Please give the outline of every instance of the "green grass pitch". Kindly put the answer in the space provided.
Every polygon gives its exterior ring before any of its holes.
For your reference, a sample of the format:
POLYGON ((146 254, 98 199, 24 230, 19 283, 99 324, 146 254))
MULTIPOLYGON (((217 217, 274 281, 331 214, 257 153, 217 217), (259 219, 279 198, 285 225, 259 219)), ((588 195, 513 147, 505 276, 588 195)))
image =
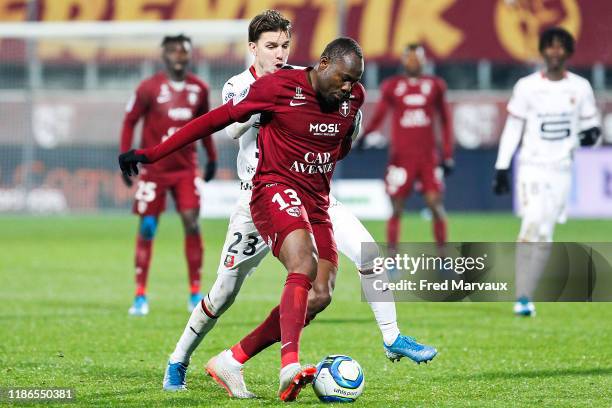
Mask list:
MULTIPOLYGON (((175 215, 167 214, 162 219, 155 245, 149 283, 150 315, 144 318, 131 318, 126 314, 133 295, 133 246, 137 220, 131 216, 65 217, 0 217, 0 387, 70 387, 76 390, 76 406, 276 406, 279 359, 279 346, 272 347, 248 363, 245 373, 246 381, 261 398, 253 401, 232 401, 202 370, 209 357, 234 343, 261 321, 278 301, 284 274, 278 261, 269 256, 254 275, 248 279, 235 305, 227 312, 194 355, 188 374, 188 391, 183 393, 163 393, 161 384, 166 361, 187 320, 187 277, 180 221, 175 215)), ((510 303, 403 303, 397 305, 401 331, 438 348, 439 354, 431 364, 418 366, 406 360, 393 364, 384 357, 380 335, 367 304, 359 301, 359 281, 351 264, 343 257, 333 303, 303 332, 302 361, 315 363, 329 353, 349 354, 365 368, 366 387, 356 406, 521 406, 612 406, 612 305, 608 303, 590 304, 539 304, 536 319, 520 319, 512 316, 510 303)), ((520 223, 510 215, 475 215, 451 214, 449 228, 451 241, 514 241, 520 223)), ((556 230, 557 241, 610 241, 612 220, 570 221, 556 230)), ((206 248, 203 288, 208 289, 214 279, 227 220, 203 220, 206 248)), ((431 240, 430 223, 412 215, 403 221, 403 240, 431 240)), ((300 394, 299 405, 320 404, 309 387, 300 394)), ((384 240, 384 222, 367 222, 367 226, 378 240, 384 240)))

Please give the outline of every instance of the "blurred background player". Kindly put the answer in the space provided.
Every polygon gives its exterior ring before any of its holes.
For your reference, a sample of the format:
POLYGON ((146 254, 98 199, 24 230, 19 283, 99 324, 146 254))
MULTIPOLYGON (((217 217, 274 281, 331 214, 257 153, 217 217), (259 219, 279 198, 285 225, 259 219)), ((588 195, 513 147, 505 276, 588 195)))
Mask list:
POLYGON ((389 160, 385 177, 386 191, 390 198, 392 206, 392 214, 387 224, 387 240, 390 252, 395 253, 400 235, 400 223, 404 208, 405 201, 410 194, 414 183, 418 180, 425 201, 431 212, 433 219, 433 234, 437 244, 441 246, 447 241, 447 227, 446 216, 442 201, 443 175, 449 175, 453 169, 453 144, 451 119, 445 98, 446 84, 442 78, 422 74, 425 58, 424 48, 418 44, 411 44, 406 47, 403 57, 405 74, 397 75, 382 82, 380 98, 373 116, 365 127, 364 135, 358 142, 360 149, 364 146, 366 137, 380 126, 387 113, 392 112, 392 125, 389 149, 389 160), (441 169, 437 150, 434 129, 434 119, 436 115, 440 118, 442 135, 442 154, 441 169))
MULTIPOLYGON (((140 216, 136 245, 135 266, 136 294, 133 304, 129 311, 129 315, 147 315, 149 310, 146 294, 146 286, 154 239, 161 214, 165 209, 167 191, 172 194, 184 228, 185 238, 185 253, 189 275, 190 294, 188 306, 190 312, 201 299, 200 290, 201 269, 203 260, 203 245, 198 223, 200 200, 197 184, 199 177, 196 144, 191 144, 176 152, 171 156, 152 164, 144 165, 137 186, 133 211, 140 216)), ((162 58, 166 69, 140 83, 133 97, 128 103, 121 135, 120 150, 124 152, 131 150, 136 123, 144 117, 141 142, 143 148, 157 145, 170 137, 180 127, 209 110, 209 92, 207 83, 187 71, 192 55, 191 41, 188 36, 165 36, 162 42, 162 58)), ((208 158, 204 176, 206 182, 215 176, 217 156, 212 138, 204 138, 203 142, 208 158)), ((132 186, 132 180, 124 174, 123 179, 128 187, 132 186)))
MULTIPOLYGON (((241 197, 231 216, 215 281, 209 292, 195 308, 169 360, 164 377, 163 389, 172 391, 186 389, 186 373, 191 355, 215 325, 221 315, 232 305, 246 278, 253 272, 270 250, 254 226, 249 207, 252 187, 252 180, 258 161, 257 137, 260 124, 260 114, 256 114, 244 123, 233 123, 224 130, 232 139, 239 139, 239 150, 237 160, 237 168, 241 183, 241 197)), ((258 78, 276 72, 283 67, 292 68, 286 64, 290 50, 291 38, 291 23, 277 11, 269 9, 253 18, 249 25, 249 49, 254 57, 253 65, 241 73, 230 78, 223 87, 222 100, 226 103, 249 88, 258 78)), ((374 239, 356 217, 341 203, 330 195, 329 213, 338 249, 355 263, 365 287, 372 286, 368 282, 384 277, 372 273, 374 258, 378 256, 377 247, 373 244, 362 251, 362 243, 374 243, 374 239)), ((384 348, 388 358, 394 361, 406 356, 417 362, 425 361, 435 355, 435 349, 417 343, 414 339, 400 334, 397 322, 396 310, 392 293, 374 294, 363 290, 383 336, 384 348)), ((231 350, 225 350, 209 361, 206 368, 210 375, 227 389, 230 396, 238 398, 250 398, 256 396, 247 389, 243 379, 242 370, 245 361, 237 361, 231 350)), ((319 285, 315 282, 309 297, 307 319, 311 320, 330 303, 335 281, 335 274, 330 276, 330 281, 319 285)), ((358 119, 354 136, 359 133, 360 123, 358 119)), ((250 357, 256 355, 249 350, 250 357)))
POLYGON ((507 106, 508 116, 501 138, 495 169, 496 173, 493 185, 495 194, 504 194, 510 192, 509 168, 514 154, 520 143, 521 147, 518 157, 517 191, 522 221, 518 239, 519 243, 516 250, 516 301, 513 313, 524 316, 535 316, 535 307, 531 301, 539 279, 546 267, 551 249, 551 243, 556 222, 565 222, 565 208, 571 187, 573 152, 577 146, 590 146, 595 144, 601 132, 598 113, 592 88, 586 79, 567 71, 566 62, 574 52, 574 40, 571 34, 563 28, 550 28, 543 32, 539 41, 539 50, 545 64, 544 69, 520 79, 514 87, 512 97, 507 106))

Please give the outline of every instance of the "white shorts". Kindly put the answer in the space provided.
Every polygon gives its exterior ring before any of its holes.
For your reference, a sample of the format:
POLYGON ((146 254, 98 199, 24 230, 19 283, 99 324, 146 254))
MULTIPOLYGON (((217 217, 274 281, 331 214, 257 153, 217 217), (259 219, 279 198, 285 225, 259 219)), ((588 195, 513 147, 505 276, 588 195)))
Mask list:
POLYGON ((518 170, 517 185, 519 204, 519 215, 525 220, 536 223, 564 223, 566 219, 566 207, 571 187, 572 176, 571 172, 571 168, 554 168, 529 164, 520 164, 518 170))
MULTIPOLYGON (((234 210, 231 214, 225 241, 218 269, 218 274, 243 275, 250 275, 270 250, 259 234, 253 222, 250 210, 251 191, 241 191, 240 197, 234 210)), ((361 270, 368 269, 373 267, 374 258, 378 255, 377 245, 367 245, 368 251, 362 254, 362 242, 374 242, 373 238, 357 218, 342 204, 330 195, 330 202, 329 213, 334 231, 334 236, 339 251, 349 258, 361 270)))

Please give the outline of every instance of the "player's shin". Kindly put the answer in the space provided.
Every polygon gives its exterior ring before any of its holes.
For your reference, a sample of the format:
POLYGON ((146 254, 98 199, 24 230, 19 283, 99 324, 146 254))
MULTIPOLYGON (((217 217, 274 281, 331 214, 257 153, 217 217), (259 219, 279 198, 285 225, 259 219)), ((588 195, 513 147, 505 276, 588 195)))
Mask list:
POLYGON ((303 329, 305 321, 308 301, 308 293, 312 286, 310 279, 306 274, 290 273, 287 277, 281 298, 281 302, 279 308, 279 315, 281 338, 281 366, 284 367, 290 364, 299 362, 299 344, 301 333, 303 329))
POLYGON ((193 310, 181 336, 170 358, 171 363, 180 362, 188 366, 191 356, 207 334, 215 325, 218 317, 212 314, 206 304, 207 298, 203 298, 193 310))
POLYGON ((380 290, 376 290, 375 287, 385 287, 389 282, 386 272, 375 274, 371 270, 367 271, 360 271, 359 275, 363 290, 364 295, 374 315, 378 326, 381 331, 383 338, 385 344, 390 345, 395 341, 400 332, 398 327, 395 303, 392 291, 387 289, 380 290))
POLYGON ((152 251, 153 241, 152 239, 146 239, 139 234, 137 238, 135 254, 135 270, 136 292, 136 296, 144 296, 146 293, 146 289, 148 274, 152 251))
POLYGON ((393 214, 389 219, 387 223, 387 241, 389 250, 392 255, 397 249, 399 239, 400 231, 400 224, 401 216, 393 214))
POLYGON ((189 234, 185 236, 185 254, 188 267, 190 289, 191 295, 199 294, 201 282, 201 269, 203 261, 203 248, 201 236, 198 232, 197 234, 189 234))

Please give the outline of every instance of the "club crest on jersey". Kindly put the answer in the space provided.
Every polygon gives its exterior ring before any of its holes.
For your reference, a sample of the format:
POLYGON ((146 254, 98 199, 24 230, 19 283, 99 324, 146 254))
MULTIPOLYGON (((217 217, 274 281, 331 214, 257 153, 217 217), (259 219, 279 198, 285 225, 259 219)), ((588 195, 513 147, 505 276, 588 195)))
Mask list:
POLYGON ((189 104, 193 106, 196 105, 198 99, 198 95, 196 93, 190 92, 188 95, 188 100, 189 104))
POLYGON ((432 88, 432 85, 430 81, 423 81, 420 86, 420 89, 422 94, 427 95, 431 92, 432 88))
POLYGON ((302 93, 302 88, 300 87, 296 87, 295 90, 295 94, 293 97, 293 99, 300 100, 304 100, 306 99, 304 95, 302 93))
POLYGON ((347 117, 348 116, 350 112, 351 104, 350 100, 346 100, 342 101, 339 108, 339 112, 343 117, 347 117))
POLYGON ((170 101, 171 99, 171 95, 170 90, 167 84, 162 84, 160 88, 160 92, 157 97, 156 100, 157 103, 162 104, 170 101))
POLYGON ((297 218, 298 217, 300 217, 301 213, 300 207, 294 206, 287 209, 286 212, 290 215, 297 218))
POLYGON ((234 266, 234 263, 235 259, 233 255, 227 255, 224 262, 224 266, 230 268, 234 266))

